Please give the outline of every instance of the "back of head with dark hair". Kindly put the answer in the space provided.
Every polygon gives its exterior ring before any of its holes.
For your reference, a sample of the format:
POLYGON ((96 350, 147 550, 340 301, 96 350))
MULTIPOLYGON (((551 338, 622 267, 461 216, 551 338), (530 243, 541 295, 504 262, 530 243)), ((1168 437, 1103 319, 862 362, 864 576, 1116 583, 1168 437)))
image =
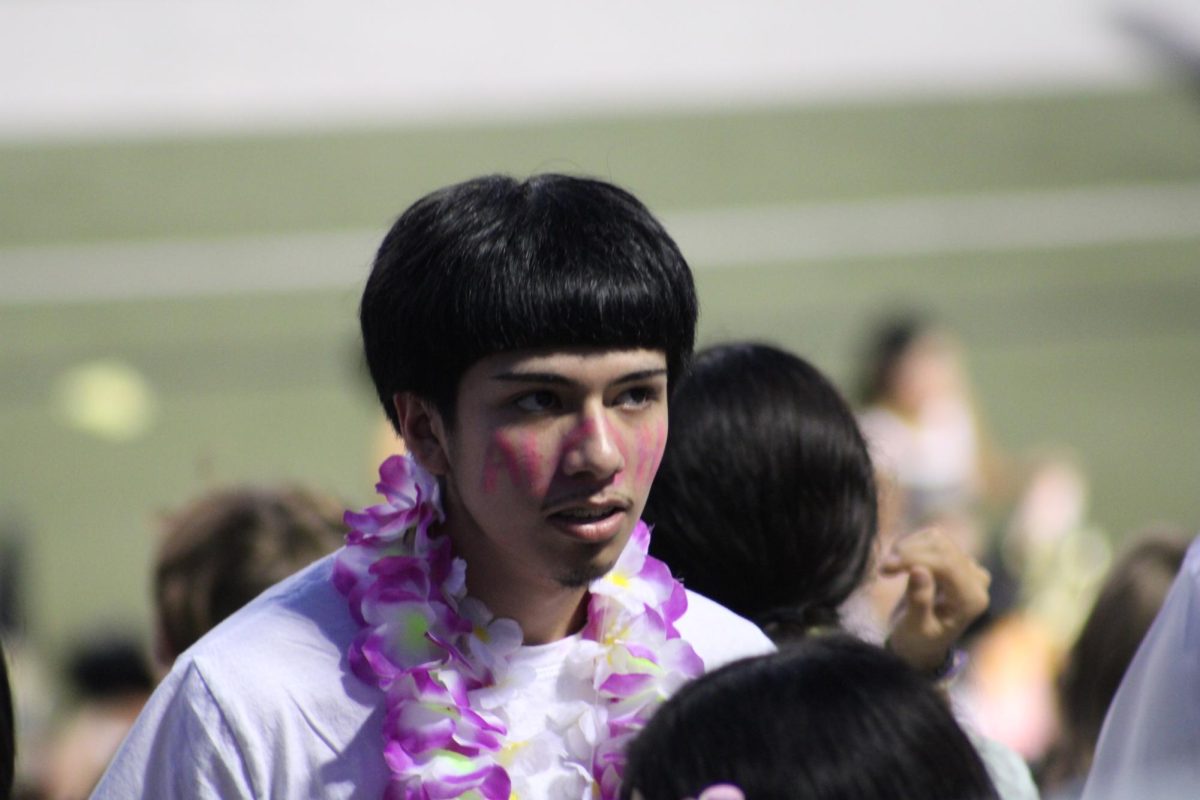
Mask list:
POLYGON ((778 653, 730 664, 685 686, 661 707, 630 747, 622 797, 628 800, 635 789, 645 800, 677 800, 696 796, 713 784, 735 784, 749 800, 909 800, 913 798, 980 800, 997 796, 983 764, 934 685, 895 656, 876 647, 845 636, 820 636, 797 642, 778 653))
POLYGON ((420 199, 400 217, 382 243, 362 297, 360 316, 366 359, 378 396, 393 425, 399 427, 392 397, 406 390, 432 401, 446 420, 452 421, 456 391, 463 372, 483 357, 510 350, 578 346, 651 349, 665 352, 669 376, 677 376, 686 365, 693 343, 698 304, 690 271, 674 242, 647 209, 627 191, 597 180, 546 173, 521 182, 502 176, 483 177, 445 188, 420 199))
POLYGON ((301 488, 290 487, 261 489, 242 487, 213 492, 198 499, 168 519, 155 567, 154 582, 156 608, 162 637, 160 659, 171 661, 210 629, 273 584, 340 546, 346 533, 341 503, 301 488))
POLYGON ((1081 630, 1069 653, 1059 680, 1059 701, 1062 732, 1047 759, 1042 778, 1044 787, 1052 788, 1086 776, 1108 709, 1137 650, 1162 606, 1186 555, 1188 539, 1176 533, 1153 531, 1140 536, 1113 565, 1081 630))
POLYGON ((70 684, 83 700, 101 701, 133 694, 148 694, 155 686, 143 645, 131 635, 116 631, 106 632, 101 631, 75 642, 66 660, 66 669, 70 684))
POLYGON ((733 344, 703 350, 671 400, 669 441, 643 517, 655 526, 650 549, 689 587, 762 624, 777 638, 812 626, 837 624, 837 608, 863 580, 876 534, 876 500, 871 459, 851 411, 831 383, 807 361, 768 345, 733 344))

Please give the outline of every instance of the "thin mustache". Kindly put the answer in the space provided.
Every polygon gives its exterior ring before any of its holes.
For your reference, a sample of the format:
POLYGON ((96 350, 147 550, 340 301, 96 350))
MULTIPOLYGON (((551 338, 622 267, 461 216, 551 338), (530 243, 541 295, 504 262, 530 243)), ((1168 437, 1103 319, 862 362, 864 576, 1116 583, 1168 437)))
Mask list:
POLYGON ((547 513, 557 513, 568 508, 577 507, 586 507, 599 508, 609 506, 615 506, 623 510, 627 510, 632 507, 632 499, 622 494, 612 494, 596 496, 592 493, 578 493, 558 498, 553 502, 544 504, 543 511, 547 513))

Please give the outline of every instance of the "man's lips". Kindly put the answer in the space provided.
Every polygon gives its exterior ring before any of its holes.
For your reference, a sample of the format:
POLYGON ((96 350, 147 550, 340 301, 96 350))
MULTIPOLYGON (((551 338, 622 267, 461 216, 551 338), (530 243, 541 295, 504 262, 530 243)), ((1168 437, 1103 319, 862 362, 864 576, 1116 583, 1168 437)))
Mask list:
POLYGON ((559 529, 574 537, 591 541, 603 541, 618 535, 625 521, 627 513, 631 507, 630 503, 623 499, 613 499, 559 504, 552 507, 546 518, 559 529))

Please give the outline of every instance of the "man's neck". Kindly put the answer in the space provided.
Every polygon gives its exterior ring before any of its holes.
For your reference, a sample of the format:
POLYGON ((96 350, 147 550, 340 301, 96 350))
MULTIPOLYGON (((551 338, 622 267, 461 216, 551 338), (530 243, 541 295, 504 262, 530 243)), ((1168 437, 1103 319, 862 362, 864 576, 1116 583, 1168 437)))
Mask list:
POLYGON ((471 560, 467 559, 467 580, 468 594, 482 601, 495 616, 513 619, 521 625, 524 645, 545 644, 562 639, 580 630, 585 625, 588 594, 586 587, 568 588, 557 585, 532 585, 519 583, 519 577, 493 579, 497 576, 482 576, 471 560))
POLYGON ((485 604, 495 617, 514 619, 522 627, 524 645, 536 645, 556 641, 577 632, 586 624, 588 592, 586 586, 565 586, 550 576, 510 567, 508 559, 495 551, 485 539, 465 533, 456 527, 448 516, 438 533, 449 536, 454 545, 455 555, 467 562, 466 581, 468 594, 485 604))

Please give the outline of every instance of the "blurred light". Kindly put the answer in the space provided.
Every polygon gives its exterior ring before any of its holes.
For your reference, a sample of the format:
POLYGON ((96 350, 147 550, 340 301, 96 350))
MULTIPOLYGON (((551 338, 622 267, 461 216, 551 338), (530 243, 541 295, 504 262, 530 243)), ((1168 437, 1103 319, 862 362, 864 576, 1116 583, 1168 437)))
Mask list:
POLYGON ((147 434, 155 421, 158 403, 153 389, 141 373, 129 365, 116 359, 101 359, 73 367, 62 374, 56 384, 54 395, 54 405, 59 417, 67 426, 103 439, 116 442, 130 441, 147 434))

